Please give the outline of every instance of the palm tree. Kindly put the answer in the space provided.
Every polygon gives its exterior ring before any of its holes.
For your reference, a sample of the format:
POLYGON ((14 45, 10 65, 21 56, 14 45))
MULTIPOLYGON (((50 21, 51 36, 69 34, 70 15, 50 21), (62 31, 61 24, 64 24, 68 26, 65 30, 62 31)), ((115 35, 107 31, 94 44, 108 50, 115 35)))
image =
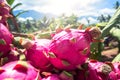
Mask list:
POLYGON ((106 17, 102 14, 96 19, 100 22, 106 22, 106 17))
POLYGON ((116 1, 114 8, 117 9, 118 9, 120 5, 119 1, 116 1))
POLYGON ((51 20, 49 19, 45 16, 40 20, 40 25, 42 28, 46 28, 47 27, 51 24, 51 20))
POLYGON ((11 8, 10 13, 10 14, 13 16, 8 19, 8 24, 13 26, 10 27, 14 27, 16 32, 16 30, 19 31, 20 31, 19 28, 19 26, 17 22, 17 17, 22 14, 28 11, 22 11, 15 15, 13 13, 14 9, 17 7, 22 5, 22 3, 18 3, 12 7, 13 4, 15 0, 6 0, 8 4, 9 4, 11 8))

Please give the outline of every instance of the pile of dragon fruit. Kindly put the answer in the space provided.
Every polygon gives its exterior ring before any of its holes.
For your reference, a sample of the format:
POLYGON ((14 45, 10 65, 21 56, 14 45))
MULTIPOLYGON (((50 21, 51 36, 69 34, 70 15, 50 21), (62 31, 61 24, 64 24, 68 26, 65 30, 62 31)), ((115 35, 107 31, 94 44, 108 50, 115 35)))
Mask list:
POLYGON ((0 2, 0 10, 3 12, 0 12, 0 66, 0 80, 119 80, 120 78, 120 63, 118 62, 113 63, 109 62, 102 62, 95 60, 89 58, 91 53, 90 52, 90 45, 95 39, 99 38, 101 33, 99 29, 95 27, 84 30, 65 28, 67 29, 56 30, 56 33, 52 34, 51 35, 51 39, 39 39, 35 37, 35 38, 31 40, 31 39, 20 38, 19 41, 16 40, 13 34, 9 31, 7 22, 7 18, 11 16, 9 13, 10 9, 7 5, 4 1, 4 0, 0 2), (16 48, 15 43, 20 43, 16 45, 18 45, 21 47, 17 47, 16 48))

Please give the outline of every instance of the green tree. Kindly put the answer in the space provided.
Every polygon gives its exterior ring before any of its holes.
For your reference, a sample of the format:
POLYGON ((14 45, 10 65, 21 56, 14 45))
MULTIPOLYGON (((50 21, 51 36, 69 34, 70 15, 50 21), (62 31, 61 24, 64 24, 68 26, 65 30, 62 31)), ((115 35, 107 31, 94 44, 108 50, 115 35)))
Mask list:
POLYGON ((14 9, 22 5, 22 3, 18 3, 14 5, 14 7, 13 4, 15 0, 6 0, 7 2, 10 6, 11 7, 10 13, 13 16, 8 19, 8 24, 11 25, 10 27, 12 27, 12 30, 16 31, 17 30, 17 31, 21 31, 19 30, 20 28, 19 28, 19 24, 18 24, 17 18, 20 15, 28 11, 22 11, 15 15, 13 14, 14 9), (12 6, 13 6, 13 7, 12 6))
POLYGON ((100 22, 106 22, 106 17, 102 14, 96 19, 100 22))
POLYGON ((50 19, 48 19, 45 15, 40 21, 40 25, 43 29, 44 28, 48 27, 51 23, 50 19))
POLYGON ((120 5, 119 1, 116 1, 115 5, 114 6, 115 9, 118 9, 120 5))

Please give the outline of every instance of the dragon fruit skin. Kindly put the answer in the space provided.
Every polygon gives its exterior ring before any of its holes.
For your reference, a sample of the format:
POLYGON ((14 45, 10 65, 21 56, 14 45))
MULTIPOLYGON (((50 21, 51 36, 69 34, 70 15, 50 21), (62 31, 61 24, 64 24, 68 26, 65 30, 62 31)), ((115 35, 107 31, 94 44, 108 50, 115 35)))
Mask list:
POLYGON ((109 74, 112 72, 112 67, 105 63, 94 60, 90 60, 87 65, 87 68, 83 68, 82 70, 79 70, 77 77, 77 79, 75 80, 94 80, 92 79, 97 80, 109 80, 110 78, 109 74))
POLYGON ((59 75, 60 80, 75 80, 72 78, 74 78, 72 73, 66 71, 62 71, 59 75))
POLYGON ((83 30, 79 30, 71 29, 67 31, 65 30, 64 30, 58 33, 53 36, 52 41, 49 47, 50 51, 49 49, 50 55, 51 56, 50 59, 51 63, 57 68, 60 69, 71 70, 76 68, 76 66, 80 64, 80 65, 84 63, 90 54, 90 44, 92 41, 92 39, 89 33, 83 30))
MULTIPOLYGON (((95 70, 97 75, 99 79, 97 80, 108 80, 109 78, 109 73, 112 72, 112 68, 111 65, 110 65, 106 63, 101 62, 94 60, 90 60, 88 64, 90 65, 88 66, 92 66, 90 67, 94 69, 92 70, 95 70)), ((92 75, 91 74, 91 76, 92 76, 92 75)))
POLYGON ((4 25, 0 23, 0 41, 4 42, 0 44, 0 53, 4 55, 2 56, 6 55, 11 49, 10 46, 11 42, 12 44, 13 36, 9 31, 4 25))
POLYGON ((8 56, 2 57, 2 58, 3 62, 2 60, 1 65, 3 65, 9 62, 19 60, 20 54, 17 49, 16 47, 10 49, 12 50, 6 55, 8 56))
POLYGON ((115 71, 117 74, 117 78, 120 79, 120 62, 116 62, 118 63, 113 63, 115 70, 115 71))
POLYGON ((0 0, 0 3, 7 3, 6 0, 0 0))
POLYGON ((98 78, 100 77, 98 77, 96 72, 93 68, 89 68, 86 70, 87 69, 81 70, 80 69, 75 77, 75 80, 93 80, 94 77, 94 80, 102 80, 98 78))
POLYGON ((0 72, 1 72, 0 75, 0 80, 5 80, 9 79, 18 80, 41 80, 39 75, 39 71, 37 70, 27 62, 21 61, 16 61, 8 63, 1 67, 0 72))
POLYGON ((12 16, 10 15, 9 11, 10 13, 10 8, 7 3, 6 0, 1 0, 0 3, 0 12, 1 10, 0 15, 0 23, 4 24, 7 28, 8 27, 7 18, 12 16))
POLYGON ((61 80, 57 74, 53 74, 51 75, 50 75, 44 78, 41 79, 43 80, 61 80))
POLYGON ((63 72, 56 72, 58 73, 54 72, 50 73, 52 72, 44 72, 40 73, 44 76, 42 76, 42 80, 74 80, 73 77, 74 76, 70 73, 66 71, 61 71, 63 72))
POLYGON ((25 55, 27 60, 30 61, 31 64, 35 67, 41 70, 42 71, 46 71, 51 69, 52 68, 51 63, 50 63, 47 55, 48 51, 48 46, 50 42, 50 40, 46 39, 38 39, 34 41, 33 40, 33 45, 29 48, 27 49, 25 55))
POLYGON ((120 62, 116 62, 114 63, 113 64, 113 71, 109 74, 110 78, 110 80, 119 80, 120 78, 120 62))

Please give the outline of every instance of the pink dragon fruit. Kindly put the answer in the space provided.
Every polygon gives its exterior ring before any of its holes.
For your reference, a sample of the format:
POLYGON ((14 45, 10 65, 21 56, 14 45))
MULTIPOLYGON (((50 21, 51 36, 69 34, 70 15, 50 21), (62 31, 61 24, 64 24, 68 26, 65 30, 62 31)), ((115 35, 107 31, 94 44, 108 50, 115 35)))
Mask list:
POLYGON ((42 79, 43 80, 61 80, 57 74, 54 74, 50 75, 42 79))
POLYGON ((0 55, 2 56, 6 55, 10 50, 11 48, 10 47, 11 42, 12 44, 13 36, 9 31, 4 25, 0 23, 0 55), (3 54, 4 55, 2 55, 2 54, 3 54))
POLYGON ((32 66, 27 62, 23 61, 13 61, 15 62, 11 62, 6 64, 0 68, 0 80, 41 80, 39 75, 39 71, 32 66))
POLYGON ((0 0, 0 3, 7 3, 6 0, 0 0))
POLYGON ((100 80, 99 77, 94 69, 90 67, 87 68, 82 70, 78 70, 77 73, 76 77, 75 75, 75 80, 94 80, 92 79, 96 80, 100 80))
POLYGON ((50 62, 49 61, 47 53, 48 53, 48 46, 50 42, 50 40, 46 39, 39 39, 38 41, 38 39, 34 41, 27 41, 24 43, 23 41, 23 47, 25 47, 27 49, 25 55, 27 60, 30 61, 31 64, 42 71, 46 71, 50 69, 52 68, 50 67, 52 67, 50 62))
POLYGON ((81 70, 79 70, 78 75, 76 80, 94 80, 92 79, 97 80, 109 80, 110 79, 109 74, 110 73, 112 72, 112 67, 106 63, 101 62, 94 60, 90 60, 86 66, 88 68, 84 68, 81 70))
POLYGON ((73 74, 69 72, 65 71, 62 71, 59 75, 60 80, 75 80, 73 78, 73 74))
POLYGON ((44 76, 42 80, 74 80, 73 77, 74 76, 70 73, 65 71, 63 71, 59 73, 53 73, 45 72, 41 73, 46 76, 45 77, 44 76))
MULTIPOLYGON (((88 66, 91 66, 89 67, 94 68, 92 69, 96 71, 96 75, 97 75, 99 79, 97 80, 108 80, 109 78, 109 74, 112 70, 112 69, 111 65, 110 65, 106 63, 100 62, 95 60, 91 60, 90 62, 89 60, 88 66)), ((91 74, 91 76, 92 76, 92 75, 91 74)))
POLYGON ((99 32, 98 28, 93 28, 85 30, 70 29, 66 29, 58 33, 53 36, 52 41, 49 47, 49 54, 51 63, 57 68, 59 69, 70 70, 76 69, 76 67, 84 63, 85 63, 86 59, 89 57, 90 53, 90 44, 94 38, 98 38, 96 37, 100 36, 100 30, 99 32))
POLYGON ((1 65, 3 65, 9 62, 19 60, 20 55, 16 47, 12 48, 11 47, 11 51, 7 54, 7 56, 1 58, 1 65))
POLYGON ((10 13, 8 12, 10 12, 10 8, 7 4, 6 0, 1 0, 0 3, 0 12, 1 10, 0 15, 0 23, 4 24, 7 28, 8 27, 7 20, 8 17, 11 17, 10 13))
POLYGON ((114 63, 113 64, 113 71, 109 74, 110 78, 110 80, 119 80, 120 78, 120 62, 116 62, 114 63))

